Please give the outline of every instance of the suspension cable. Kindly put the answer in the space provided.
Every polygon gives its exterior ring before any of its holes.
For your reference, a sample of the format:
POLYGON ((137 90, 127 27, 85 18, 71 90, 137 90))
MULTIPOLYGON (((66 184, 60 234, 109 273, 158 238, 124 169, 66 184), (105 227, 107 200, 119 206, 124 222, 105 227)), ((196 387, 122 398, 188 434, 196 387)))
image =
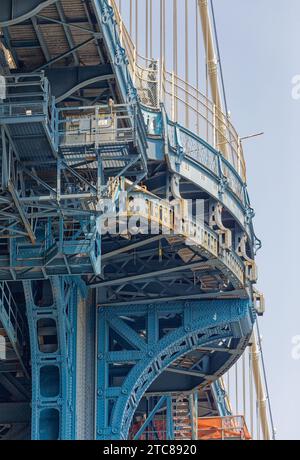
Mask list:
POLYGON ((267 377, 265 363, 263 351, 259 325, 257 320, 256 322, 256 326, 257 330, 258 341, 260 352, 262 368, 266 392, 267 394, 267 400, 272 432, 272 437, 274 441, 276 438, 276 431, 275 431, 273 415, 271 403, 269 390, 267 377))
POLYGON ((230 377, 230 371, 228 371, 227 374, 227 391, 229 400, 231 401, 231 392, 230 377))
POLYGON ((196 130, 198 135, 200 134, 199 125, 199 95, 200 81, 199 60, 199 19, 198 4, 198 0, 195 0, 195 19, 196 39, 196 45, 195 49, 196 53, 196 79, 197 99, 197 117, 196 130))
POLYGON ((189 23, 188 19, 189 15, 189 0, 185 0, 185 72, 186 92, 186 96, 185 100, 186 108, 185 120, 186 128, 189 128, 189 95, 188 91, 189 77, 189 23))
POLYGON ((139 0, 136 0, 135 5, 135 40, 136 52, 138 56, 138 44, 139 26, 139 7, 138 9, 139 0))
POLYGON ((165 0, 160 0, 160 57, 162 62, 166 61, 165 60, 165 45, 166 41, 165 36, 166 29, 165 12, 165 0))
POLYGON ((164 60, 166 60, 166 0, 163 0, 163 32, 164 30, 163 39, 163 50, 164 60))
POLYGON ((153 59, 153 5, 152 1, 154 0, 150 0, 150 58, 153 59))
POLYGON ((145 54, 147 59, 148 59, 149 53, 149 0, 146 0, 146 4, 145 19, 145 54))
POLYGON ((177 87, 178 65, 178 4, 177 0, 173 0, 173 60, 174 82, 174 92, 175 90, 174 99, 174 120, 172 121, 177 121, 178 117, 178 108, 177 87))
POLYGON ((245 352, 242 357, 242 378, 243 396, 243 413, 245 420, 246 418, 246 373, 245 352))
POLYGON ((164 82, 165 72, 165 25, 166 27, 165 20, 165 0, 160 0, 160 76, 161 94, 162 100, 164 100, 165 94, 165 86, 164 82))
POLYGON ((218 65, 219 63, 221 81, 224 104, 226 115, 227 117, 229 113, 228 108, 226 95, 224 78, 223 74, 222 59, 221 61, 220 49, 217 30, 215 14, 214 9, 214 5, 213 0, 211 0, 211 6, 213 25, 214 33, 216 45, 217 53, 218 65))
POLYGON ((252 351, 252 347, 253 345, 251 343, 251 350, 249 347, 249 381, 250 401, 250 429, 253 437, 254 432, 253 413, 253 403, 254 405, 253 396, 253 380, 252 357, 251 355, 252 351))
POLYGON ((132 39, 133 33, 133 0, 130 0, 130 35, 132 39))
POLYGON ((178 9, 177 0, 173 0, 173 68, 176 75, 178 75, 178 9))
POLYGON ((235 365, 235 390, 236 408, 236 415, 238 415, 239 411, 239 395, 238 378, 238 361, 235 365))

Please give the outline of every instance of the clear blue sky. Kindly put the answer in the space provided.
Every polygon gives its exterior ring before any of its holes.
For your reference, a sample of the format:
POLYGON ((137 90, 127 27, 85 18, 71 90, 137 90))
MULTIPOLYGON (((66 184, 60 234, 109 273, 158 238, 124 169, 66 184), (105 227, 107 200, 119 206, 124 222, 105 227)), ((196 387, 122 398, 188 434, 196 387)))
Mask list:
POLYGON ((256 212, 255 225, 256 232, 263 242, 263 248, 258 255, 259 277, 259 288, 265 293, 267 312, 261 322, 264 349, 276 428, 279 439, 300 439, 299 415, 300 411, 300 361, 292 359, 292 337, 300 335, 299 266, 300 261, 299 230, 299 171, 300 167, 299 146, 300 101, 292 100, 292 77, 300 74, 300 0, 214 0, 226 87, 228 103, 232 118, 241 136, 263 131, 265 136, 245 143, 245 150, 248 168, 248 181, 250 196, 256 212))

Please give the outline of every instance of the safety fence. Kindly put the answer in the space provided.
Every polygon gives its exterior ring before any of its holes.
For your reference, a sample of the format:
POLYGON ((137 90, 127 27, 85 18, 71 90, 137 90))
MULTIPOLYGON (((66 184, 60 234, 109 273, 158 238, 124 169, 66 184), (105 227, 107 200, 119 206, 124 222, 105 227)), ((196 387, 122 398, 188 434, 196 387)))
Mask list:
POLYGON ((115 105, 111 107, 94 106, 90 107, 81 107, 62 109, 59 112, 59 145, 72 145, 105 144, 133 142, 135 139, 135 125, 134 106, 119 105, 115 105))
POLYGON ((160 103, 164 103, 171 120, 194 132, 217 150, 221 152, 245 182, 246 178, 246 168, 241 141, 234 127, 227 116, 205 95, 174 72, 169 72, 165 67, 165 63, 158 60, 146 58, 139 54, 122 18, 115 0, 109 0, 114 11, 121 44, 125 49, 132 78, 138 93, 141 103, 154 109, 159 109, 160 103))

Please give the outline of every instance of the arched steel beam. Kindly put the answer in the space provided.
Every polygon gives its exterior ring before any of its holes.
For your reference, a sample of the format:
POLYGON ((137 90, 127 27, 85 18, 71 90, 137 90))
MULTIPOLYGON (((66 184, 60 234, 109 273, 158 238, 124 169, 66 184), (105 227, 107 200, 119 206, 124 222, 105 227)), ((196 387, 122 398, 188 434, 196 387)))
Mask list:
MULTIPOLYGON (((221 367, 214 373, 217 380, 238 358, 242 353, 249 339, 252 329, 255 316, 249 300, 222 300, 224 301, 163 303, 156 305, 120 307, 118 309, 111 307, 99 308, 97 322, 98 345, 97 392, 97 439, 126 439, 135 412, 144 394, 154 381, 175 361, 189 352, 211 344, 217 344, 220 340, 231 338, 237 339, 236 347, 239 353, 229 356, 227 363, 222 362, 221 367), (133 363, 132 368, 119 387, 110 386, 109 373, 111 364, 129 362, 133 363), (182 326, 160 338, 160 319, 162 315, 171 315, 173 314, 182 315, 182 326), (145 339, 129 325, 131 317, 142 315, 145 321, 145 339), (113 330, 121 338, 120 343, 127 342, 132 348, 119 351, 111 351, 111 336, 113 330), (109 405, 113 403, 110 417, 109 405)), ((211 381, 211 375, 207 378, 211 381)))
POLYGON ((105 75, 96 77, 85 81, 80 83, 66 92, 56 99, 56 102, 59 103, 61 102, 79 90, 95 83, 98 83, 102 81, 104 82, 108 80, 109 79, 114 78, 113 74, 109 75, 105 75))
POLYGON ((46 75, 50 82, 52 94, 56 97, 56 101, 58 104, 77 91, 81 89, 100 82, 105 82, 115 77, 110 66, 112 65, 106 64, 104 65, 93 66, 78 68, 80 67, 76 67, 57 69, 51 69, 46 71, 46 75))
POLYGON ((1 0, 0 21, 0 28, 11 26, 22 22, 30 18, 31 18, 50 5, 57 2, 57 0, 45 0, 41 2, 40 0, 1 0))

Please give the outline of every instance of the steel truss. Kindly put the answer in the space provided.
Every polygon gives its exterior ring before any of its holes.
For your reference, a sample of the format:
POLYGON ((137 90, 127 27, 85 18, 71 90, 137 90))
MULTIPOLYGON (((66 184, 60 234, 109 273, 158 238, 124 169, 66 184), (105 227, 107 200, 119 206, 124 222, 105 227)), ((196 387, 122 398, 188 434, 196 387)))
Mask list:
POLYGON ((219 376, 236 361, 248 342, 255 318, 251 305, 246 299, 225 301, 163 303, 144 306, 136 305, 125 307, 102 307, 98 308, 97 327, 98 346, 97 387, 97 439, 126 439, 128 434, 133 417, 144 394, 165 370, 181 357, 194 350, 198 350, 210 346, 217 348, 220 341, 227 343, 227 348, 233 341, 236 354, 216 353, 209 357, 204 354, 198 365, 203 366, 197 381, 193 382, 195 387, 219 376))

